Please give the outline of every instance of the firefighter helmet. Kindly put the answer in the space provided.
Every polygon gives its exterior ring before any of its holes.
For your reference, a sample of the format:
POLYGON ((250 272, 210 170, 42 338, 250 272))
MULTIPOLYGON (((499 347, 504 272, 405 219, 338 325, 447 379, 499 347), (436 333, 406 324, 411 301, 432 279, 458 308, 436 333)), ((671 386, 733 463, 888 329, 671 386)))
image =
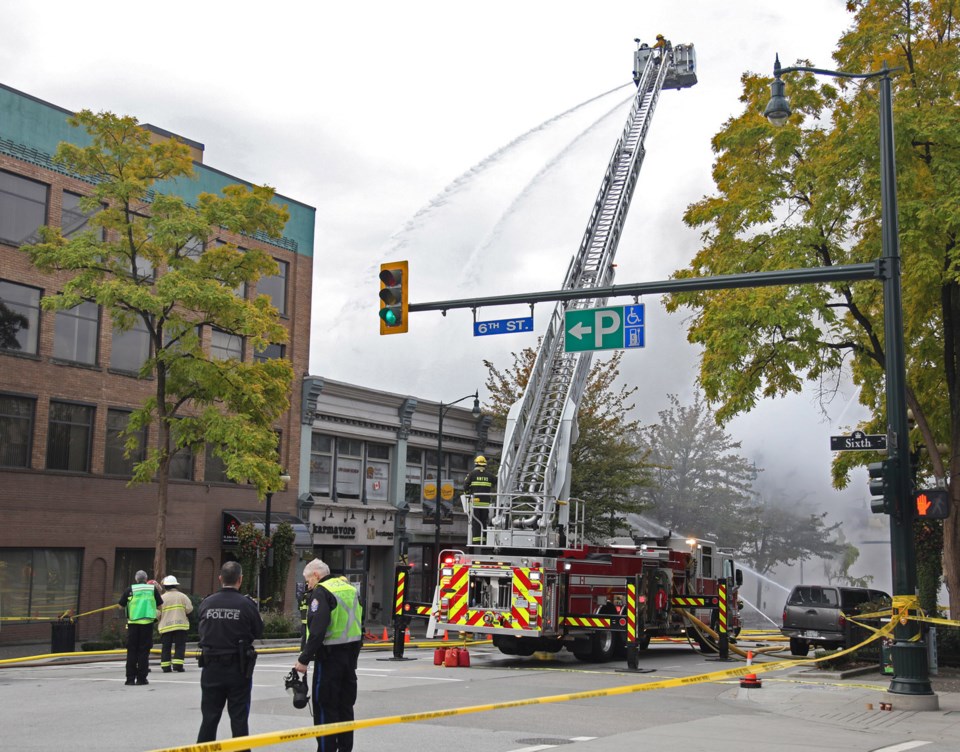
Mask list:
POLYGON ((480 455, 475 458, 474 463, 477 466, 481 467, 485 467, 488 462, 484 456, 480 455))

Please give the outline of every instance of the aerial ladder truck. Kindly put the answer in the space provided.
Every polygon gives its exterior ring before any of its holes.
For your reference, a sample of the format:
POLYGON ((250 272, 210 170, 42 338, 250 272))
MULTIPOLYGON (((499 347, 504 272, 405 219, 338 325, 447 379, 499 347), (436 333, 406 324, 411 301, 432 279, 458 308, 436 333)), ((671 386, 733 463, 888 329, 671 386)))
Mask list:
MULTIPOLYGON (((486 515, 475 516, 473 506, 483 495, 462 497, 469 524, 484 518, 479 546, 439 553, 437 590, 432 604, 414 604, 403 599, 403 566, 399 567, 396 613, 429 616, 428 637, 436 630, 488 634, 503 654, 525 655, 568 648, 580 660, 601 661, 646 648, 652 636, 687 636, 691 614, 697 611, 722 629, 735 629, 737 618, 732 590, 741 578, 730 553, 707 541, 672 537, 595 546, 584 539, 583 503, 570 498, 570 449, 577 439, 576 416, 591 368, 591 353, 564 351, 564 311, 605 305, 605 300, 578 299, 556 304, 521 398, 509 411, 496 491, 485 500, 486 515)), ((614 148, 579 247, 567 270, 562 289, 587 291, 613 284, 615 255, 645 153, 644 143, 662 89, 687 88, 697 83, 694 46, 659 40, 654 48, 640 43, 635 53, 633 78, 637 89, 624 129, 614 148)), ((702 647, 707 647, 703 633, 692 633, 702 647)))

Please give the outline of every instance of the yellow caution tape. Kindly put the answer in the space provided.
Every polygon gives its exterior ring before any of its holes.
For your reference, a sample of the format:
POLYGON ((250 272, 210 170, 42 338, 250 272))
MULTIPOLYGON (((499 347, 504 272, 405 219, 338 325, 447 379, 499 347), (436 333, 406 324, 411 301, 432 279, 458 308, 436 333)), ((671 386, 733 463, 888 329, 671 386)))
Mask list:
POLYGON ((739 667, 695 676, 668 679, 641 684, 480 705, 438 710, 313 726, 182 746, 157 749, 150 752, 229 752, 374 727, 458 716, 488 711, 547 704, 566 701, 625 695, 635 693, 703 683, 710 683, 746 675, 771 671, 809 662, 805 660, 790 660, 739 667))
POLYGON ((696 684, 717 682, 722 680, 775 671, 794 666, 814 664, 850 653, 872 641, 888 634, 894 629, 896 623, 892 621, 857 645, 822 658, 785 660, 767 663, 757 663, 694 676, 667 679, 641 684, 496 703, 463 707, 313 726, 210 742, 158 749, 150 752, 230 752, 374 727, 458 716, 482 712, 576 700, 616 696, 696 684))

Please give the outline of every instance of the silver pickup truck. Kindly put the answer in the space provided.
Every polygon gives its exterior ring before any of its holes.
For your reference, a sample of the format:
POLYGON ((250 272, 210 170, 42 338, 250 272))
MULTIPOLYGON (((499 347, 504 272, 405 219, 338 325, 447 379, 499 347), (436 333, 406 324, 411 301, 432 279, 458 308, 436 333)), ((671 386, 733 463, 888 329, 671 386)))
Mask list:
POLYGON ((889 606, 890 596, 883 591, 865 588, 836 586, 798 585, 793 588, 784 607, 782 633, 789 638, 791 653, 796 656, 806 656, 812 644, 829 648, 850 647, 846 643, 846 615, 854 616, 861 611, 861 606, 866 603, 885 603, 889 606))

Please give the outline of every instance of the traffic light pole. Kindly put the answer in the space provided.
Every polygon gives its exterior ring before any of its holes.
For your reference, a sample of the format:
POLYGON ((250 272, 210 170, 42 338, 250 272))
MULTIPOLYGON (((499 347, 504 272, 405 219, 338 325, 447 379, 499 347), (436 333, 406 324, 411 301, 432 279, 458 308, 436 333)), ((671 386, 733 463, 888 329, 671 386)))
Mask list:
MULTIPOLYGON (((893 463, 889 479, 892 490, 890 524, 894 609, 893 618, 897 618, 897 605, 916 614, 917 604, 916 563, 913 529, 914 512, 910 473, 910 453, 906 399, 905 349, 903 331, 901 275, 891 80, 885 63, 880 80, 881 216, 882 261, 884 268, 884 335, 888 454, 893 463)), ((929 679, 926 644, 920 638, 920 623, 914 620, 899 620, 894 631, 895 641, 891 651, 894 673, 889 689, 891 693, 932 697, 934 708, 937 704, 929 679)))

